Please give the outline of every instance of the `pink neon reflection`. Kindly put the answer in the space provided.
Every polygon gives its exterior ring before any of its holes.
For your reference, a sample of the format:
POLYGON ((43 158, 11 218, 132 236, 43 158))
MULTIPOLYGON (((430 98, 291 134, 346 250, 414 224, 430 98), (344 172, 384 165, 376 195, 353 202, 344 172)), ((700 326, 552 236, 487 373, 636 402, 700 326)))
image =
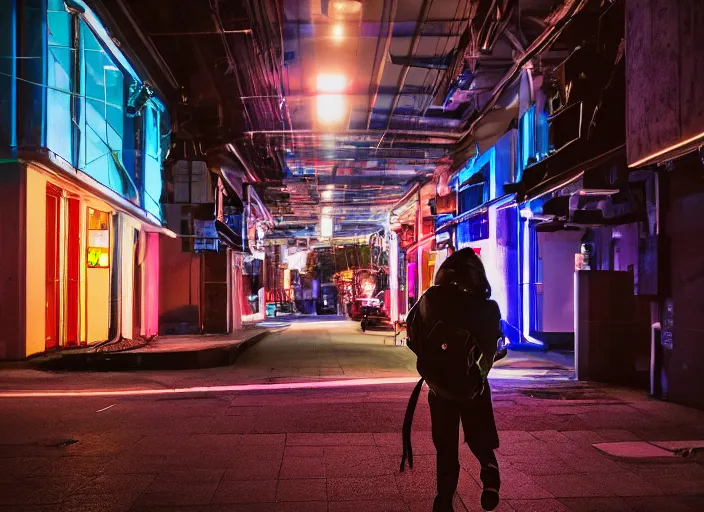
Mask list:
POLYGON ((268 384, 229 385, 219 386, 204 386, 184 388, 160 389, 96 390, 60 391, 20 391, 0 392, 0 398, 43 398, 47 397, 124 396, 132 396, 191 393, 275 390, 312 389, 380 385, 384 385, 414 383, 418 381, 418 377, 404 377, 400 378, 377 378, 303 382, 268 384))

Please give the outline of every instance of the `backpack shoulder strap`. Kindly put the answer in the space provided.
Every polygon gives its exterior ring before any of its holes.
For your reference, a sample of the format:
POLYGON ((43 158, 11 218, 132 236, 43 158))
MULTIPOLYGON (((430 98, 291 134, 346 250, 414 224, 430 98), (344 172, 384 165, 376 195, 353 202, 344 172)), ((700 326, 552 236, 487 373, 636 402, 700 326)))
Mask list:
POLYGON ((411 441, 411 431, 414 413, 422 386, 425 378, 421 378, 412 391, 406 411, 402 431, 402 436, 403 450, 400 468, 400 472, 404 472, 406 460, 407 458, 409 468, 413 469, 413 455, 411 441))

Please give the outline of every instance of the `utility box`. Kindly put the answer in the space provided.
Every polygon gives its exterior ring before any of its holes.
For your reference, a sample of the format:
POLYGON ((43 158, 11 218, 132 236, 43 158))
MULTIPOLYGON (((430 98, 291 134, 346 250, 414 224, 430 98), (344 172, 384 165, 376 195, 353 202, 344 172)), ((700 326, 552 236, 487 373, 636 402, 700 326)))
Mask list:
POLYGON ((632 272, 581 270, 575 273, 575 369, 577 379, 619 384, 648 389, 650 378, 650 357, 651 331, 649 301, 634 295, 634 281, 632 272))

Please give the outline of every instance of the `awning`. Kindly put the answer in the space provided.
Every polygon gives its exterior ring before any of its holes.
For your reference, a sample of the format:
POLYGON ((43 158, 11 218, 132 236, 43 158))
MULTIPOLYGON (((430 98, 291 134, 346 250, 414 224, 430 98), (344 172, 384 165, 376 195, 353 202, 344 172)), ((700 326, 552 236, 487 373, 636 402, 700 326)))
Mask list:
POLYGON ((503 186, 505 190, 516 190, 516 202, 520 204, 540 197, 555 191, 578 179, 587 171, 609 163, 619 158, 625 158, 625 145, 621 145, 597 156, 580 162, 584 147, 579 140, 573 144, 525 169, 521 181, 515 184, 503 186))
POLYGON ((53 153, 45 149, 41 148, 30 153, 20 152, 20 162, 30 165, 41 171, 51 175, 68 186, 80 190, 84 190, 108 204, 116 211, 129 215, 139 221, 144 231, 163 234, 171 238, 178 237, 173 231, 162 225, 161 220, 145 210, 131 202, 85 173, 74 168, 60 158, 55 157, 53 153))
POLYGON ((227 225, 219 220, 215 220, 214 223, 220 241, 229 248, 237 252, 247 252, 243 246, 243 241, 242 236, 238 234, 227 225))

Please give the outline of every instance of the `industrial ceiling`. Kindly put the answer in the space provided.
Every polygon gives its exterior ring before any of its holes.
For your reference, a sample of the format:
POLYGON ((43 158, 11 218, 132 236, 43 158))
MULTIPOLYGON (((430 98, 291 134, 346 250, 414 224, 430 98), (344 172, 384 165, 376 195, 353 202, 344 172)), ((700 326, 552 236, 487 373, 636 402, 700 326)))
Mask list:
POLYGON ((235 156, 258 186, 278 225, 273 237, 321 238, 321 217, 333 218, 334 237, 346 237, 379 231, 392 207, 412 185, 432 179, 438 168, 453 171, 476 152, 492 145, 516 121, 521 101, 518 84, 564 60, 579 42, 558 40, 561 31, 580 10, 607 0, 242 0, 119 0, 104 2, 105 10, 126 28, 123 36, 143 41, 138 54, 145 65, 162 69, 152 81, 180 106, 175 110, 176 139, 199 154, 235 156))

